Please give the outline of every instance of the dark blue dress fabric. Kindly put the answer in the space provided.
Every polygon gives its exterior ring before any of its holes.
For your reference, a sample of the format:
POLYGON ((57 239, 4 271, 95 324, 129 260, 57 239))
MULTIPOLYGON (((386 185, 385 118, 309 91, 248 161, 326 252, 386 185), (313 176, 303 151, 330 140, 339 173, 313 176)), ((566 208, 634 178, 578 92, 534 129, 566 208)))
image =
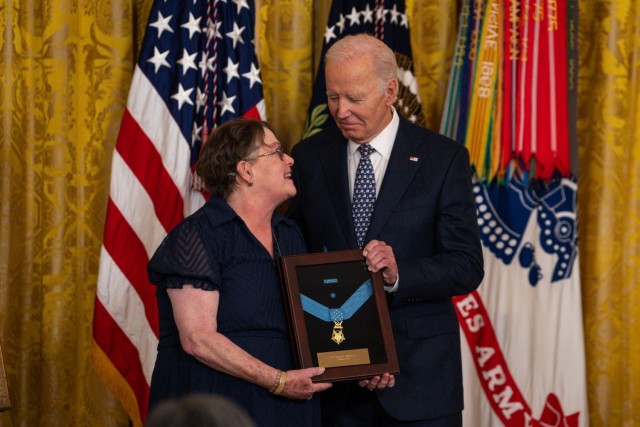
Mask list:
MULTIPOLYGON (((250 232, 243 221, 222 199, 214 197, 170 232, 149 262, 148 269, 150 281, 156 285, 160 324, 160 336, 157 358, 151 381, 149 410, 161 400, 196 393, 219 394, 230 398, 246 409, 259 426, 314 426, 320 423, 318 400, 293 400, 271 395, 266 389, 211 368, 189 355, 182 348, 166 288, 180 288, 186 283, 205 290, 218 290, 220 294, 217 318, 218 331, 253 356, 271 366, 286 371, 294 368, 290 348, 288 331, 276 263, 267 250, 250 232)), ((276 212, 273 216, 272 227, 274 234, 274 257, 304 253, 305 247, 300 231, 294 223, 276 212)))

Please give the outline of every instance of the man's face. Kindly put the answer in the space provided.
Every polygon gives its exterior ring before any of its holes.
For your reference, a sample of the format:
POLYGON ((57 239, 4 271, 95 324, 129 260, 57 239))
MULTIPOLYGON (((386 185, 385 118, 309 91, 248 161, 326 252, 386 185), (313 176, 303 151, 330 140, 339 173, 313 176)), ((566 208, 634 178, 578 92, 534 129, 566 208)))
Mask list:
POLYGON ((390 108, 397 95, 397 81, 393 79, 389 80, 383 87, 373 68, 371 59, 367 56, 362 56, 354 59, 341 61, 331 61, 325 65, 325 75, 329 110, 335 121, 345 137, 357 143, 365 143, 370 141, 382 131, 391 120, 392 116, 390 108))

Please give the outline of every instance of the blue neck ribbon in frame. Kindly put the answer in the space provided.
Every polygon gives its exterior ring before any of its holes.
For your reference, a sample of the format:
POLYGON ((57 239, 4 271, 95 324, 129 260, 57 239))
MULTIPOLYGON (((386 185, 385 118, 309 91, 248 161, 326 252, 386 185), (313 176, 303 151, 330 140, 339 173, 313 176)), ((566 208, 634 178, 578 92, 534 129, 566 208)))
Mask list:
POLYGON ((372 281, 369 279, 361 284, 357 290, 349 297, 341 307, 332 309, 321 304, 301 293, 302 307, 304 311, 312 315, 321 320, 328 322, 333 321, 334 325, 331 339, 338 345, 346 339, 344 336, 342 322, 352 317, 373 294, 372 281))

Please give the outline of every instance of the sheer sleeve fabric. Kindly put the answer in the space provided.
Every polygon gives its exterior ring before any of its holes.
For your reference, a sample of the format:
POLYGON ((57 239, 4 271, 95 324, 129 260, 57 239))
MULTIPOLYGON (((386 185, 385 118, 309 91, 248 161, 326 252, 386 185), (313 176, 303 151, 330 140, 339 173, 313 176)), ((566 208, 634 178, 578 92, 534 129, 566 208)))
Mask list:
POLYGON ((152 283, 161 288, 181 288, 186 284, 206 290, 218 290, 220 286, 220 272, 219 266, 205 243, 203 226, 191 218, 187 218, 166 236, 162 243, 153 256, 148 265, 149 278, 152 283))

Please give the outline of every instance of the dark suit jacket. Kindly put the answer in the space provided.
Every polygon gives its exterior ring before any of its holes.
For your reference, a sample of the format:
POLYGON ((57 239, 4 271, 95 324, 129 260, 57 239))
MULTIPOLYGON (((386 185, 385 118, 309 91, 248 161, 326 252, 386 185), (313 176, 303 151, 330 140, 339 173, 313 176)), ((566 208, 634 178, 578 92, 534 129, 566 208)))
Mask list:
MULTIPOLYGON (((468 153, 465 147, 437 133, 415 125, 401 118, 399 129, 376 203, 366 241, 377 239, 385 242, 393 248, 399 271, 399 287, 397 293, 389 298, 389 307, 400 368, 395 387, 375 392, 381 404, 390 415, 401 420, 412 420, 436 418, 463 410, 463 398, 459 328, 451 297, 475 291, 483 276, 483 261, 473 197, 468 153)), ((358 248, 352 223, 347 164, 347 141, 335 126, 299 142, 293 149, 294 179, 298 192, 291 204, 289 214, 301 226, 310 252, 317 252, 358 248)))

